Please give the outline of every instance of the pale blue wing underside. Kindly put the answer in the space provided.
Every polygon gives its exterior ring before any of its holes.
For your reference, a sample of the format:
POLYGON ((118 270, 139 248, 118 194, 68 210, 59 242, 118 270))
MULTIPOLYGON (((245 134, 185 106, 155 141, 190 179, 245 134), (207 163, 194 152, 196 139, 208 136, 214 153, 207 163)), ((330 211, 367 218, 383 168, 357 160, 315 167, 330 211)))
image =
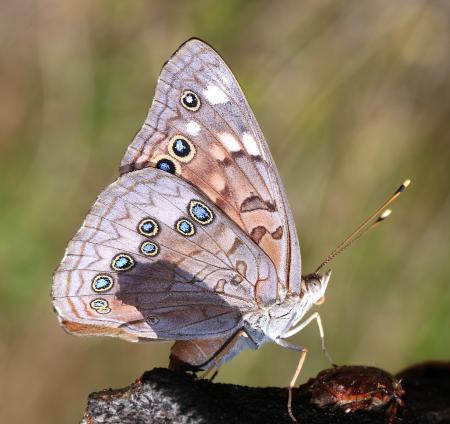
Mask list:
POLYGON ((152 167, 123 175, 99 196, 80 229, 68 245, 64 259, 55 273, 52 293, 54 306, 63 325, 71 332, 85 334, 117 335, 131 340, 148 339, 174 340, 211 338, 232 333, 242 325, 244 315, 276 300, 276 272, 269 258, 245 233, 195 189, 177 177, 152 167))

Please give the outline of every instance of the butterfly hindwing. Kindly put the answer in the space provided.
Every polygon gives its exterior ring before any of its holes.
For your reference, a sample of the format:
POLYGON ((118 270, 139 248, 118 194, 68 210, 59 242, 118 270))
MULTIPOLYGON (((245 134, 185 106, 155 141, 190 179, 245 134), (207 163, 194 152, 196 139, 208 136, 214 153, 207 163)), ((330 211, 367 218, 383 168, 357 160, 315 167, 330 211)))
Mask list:
POLYGON ((193 187, 176 176, 153 168, 146 168, 123 175, 100 195, 87 216, 83 225, 68 245, 64 259, 55 273, 52 293, 54 306, 62 323, 69 331, 84 334, 117 335, 131 340, 152 339, 180 340, 212 338, 233 333, 242 323, 242 317, 260 306, 273 303, 276 298, 276 272, 270 260, 254 242, 218 208, 193 187))
POLYGON ((292 293, 298 293, 300 281, 300 255, 295 227, 283 188, 264 137, 238 84, 228 67, 215 51, 201 40, 193 39, 183 44, 162 69, 158 82, 154 99, 145 123, 129 147, 121 163, 121 173, 152 166, 167 170, 179 176, 202 192, 209 201, 216 205, 238 226, 259 245, 272 261, 277 271, 279 297, 283 297, 287 289, 292 293))

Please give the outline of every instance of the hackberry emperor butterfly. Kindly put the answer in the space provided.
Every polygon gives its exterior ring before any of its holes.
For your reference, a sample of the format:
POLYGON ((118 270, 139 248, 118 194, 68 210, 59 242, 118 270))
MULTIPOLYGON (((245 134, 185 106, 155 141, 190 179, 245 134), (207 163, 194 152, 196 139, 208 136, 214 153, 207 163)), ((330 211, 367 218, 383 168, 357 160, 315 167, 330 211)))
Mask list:
POLYGON ((285 341, 315 319, 318 323, 324 352, 324 337, 319 315, 315 313, 304 321, 300 321, 313 304, 322 302, 331 272, 321 276, 318 272, 302 277, 300 273, 300 252, 294 223, 282 185, 265 140, 241 90, 231 71, 213 49, 198 39, 191 39, 182 45, 162 69, 153 102, 147 118, 122 159, 119 178, 102 192, 88 214, 81 228, 69 243, 64 257, 54 276, 52 294, 53 304, 63 328, 74 334, 116 336, 130 341, 173 340, 171 368, 213 369, 246 348, 257 348, 268 341, 303 352, 301 364, 307 351, 285 341))

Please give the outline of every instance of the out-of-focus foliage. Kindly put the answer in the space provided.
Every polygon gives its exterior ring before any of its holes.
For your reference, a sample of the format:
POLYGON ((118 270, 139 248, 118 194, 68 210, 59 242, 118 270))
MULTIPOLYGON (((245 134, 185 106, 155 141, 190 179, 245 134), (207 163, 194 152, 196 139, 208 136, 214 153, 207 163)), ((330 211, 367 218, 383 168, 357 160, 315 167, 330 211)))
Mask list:
MULTIPOLYGON (((312 271, 324 255, 407 176, 414 182, 394 208, 393 217, 332 263, 333 273, 325 305, 320 306, 329 348, 337 363, 378 365, 394 372, 416 361, 448 358, 450 343, 450 239, 449 235, 450 215, 450 64, 449 1, 400 1, 187 1, 3 1, 0 5, 0 324, 1 422, 61 423, 79 420, 88 393, 99 388, 125 386, 148 368, 167 365, 169 344, 131 344, 115 339, 70 337, 59 328, 49 302, 51 275, 61 258, 67 241, 74 234, 99 191, 116 178, 121 156, 145 117, 161 65, 184 40, 195 35, 211 43, 230 65, 241 84, 264 131, 285 184, 298 227, 305 273, 312 271)), ((247 351, 222 368, 218 380, 255 385, 287 385, 298 356, 273 345, 256 352, 247 351)), ((311 326, 293 340, 311 349, 301 378, 305 379, 328 365, 320 351, 317 329, 311 326)))

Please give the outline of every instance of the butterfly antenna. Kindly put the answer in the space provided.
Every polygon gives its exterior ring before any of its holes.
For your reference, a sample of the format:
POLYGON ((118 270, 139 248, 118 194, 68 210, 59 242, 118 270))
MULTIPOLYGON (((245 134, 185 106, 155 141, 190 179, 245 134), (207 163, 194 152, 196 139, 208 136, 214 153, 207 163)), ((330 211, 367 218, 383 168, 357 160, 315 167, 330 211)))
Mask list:
POLYGON ((400 195, 410 184, 411 180, 407 178, 400 186, 392 195, 392 196, 371 214, 347 237, 331 252, 317 268, 314 273, 316 273, 326 265, 334 258, 348 247, 355 241, 359 239, 370 230, 384 220, 391 214, 391 210, 386 208, 397 199, 400 195))

